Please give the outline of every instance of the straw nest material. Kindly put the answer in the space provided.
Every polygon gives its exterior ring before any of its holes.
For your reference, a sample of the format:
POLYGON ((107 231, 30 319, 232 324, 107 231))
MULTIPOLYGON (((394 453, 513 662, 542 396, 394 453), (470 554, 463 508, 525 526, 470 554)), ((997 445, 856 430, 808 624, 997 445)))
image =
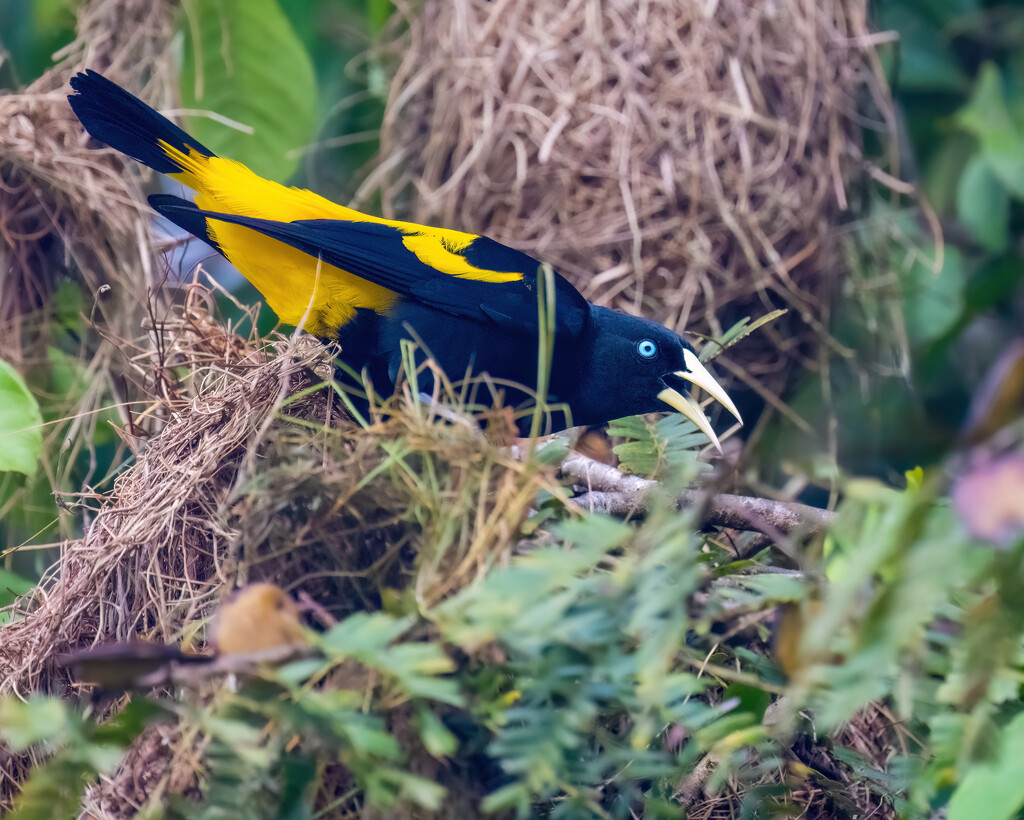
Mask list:
MULTIPOLYGON (((67 102, 68 79, 83 68, 94 68, 148 99, 169 99, 169 45, 174 2, 142 0, 92 0, 79 6, 77 38, 59 54, 57 63, 28 87, 13 93, 0 93, 0 284, 0 357, 25 373, 49 373, 55 291, 63 280, 75 281, 87 321, 75 322, 83 373, 88 373, 87 385, 74 396, 54 396, 49 400, 54 414, 66 420, 45 427, 44 474, 55 489, 79 486, 72 476, 81 450, 94 446, 97 425, 105 424, 100 408, 138 398, 124 349, 140 340, 140 326, 147 309, 146 293, 157 291, 161 278, 148 235, 150 220, 139 196, 137 172, 124 173, 131 161, 90 142, 67 102)), ((70 516, 61 516, 58 524, 62 537, 73 535, 70 516)))
POLYGON ((877 77, 866 0, 678 2, 674 0, 571 0, 561 5, 539 0, 428 0, 408 15, 408 28, 390 45, 402 59, 392 83, 382 136, 382 164, 362 191, 381 190, 385 210, 411 219, 482 232, 552 263, 593 301, 657 319, 676 329, 715 335, 745 316, 758 317, 775 308, 792 308, 787 319, 730 352, 722 364, 735 371, 738 366, 774 390, 793 362, 813 367, 826 322, 828 300, 843 270, 836 229, 856 199, 850 186, 863 171, 861 130, 889 108, 877 77))
POLYGON ((100 70, 131 90, 142 93, 146 82, 154 81, 167 94, 170 89, 160 78, 166 77, 173 3, 133 0, 96 0, 83 6, 78 20, 78 38, 63 51, 63 58, 23 91, 0 96, 0 232, 4 247, 5 264, 0 271, 0 356, 19 364, 38 336, 38 328, 26 326, 26 317, 48 306, 51 293, 62 276, 84 277, 94 301, 94 318, 105 330, 122 339, 136 336, 144 312, 146 289, 155 285, 148 231, 149 217, 140 209, 138 188, 124 172, 126 160, 91 143, 66 101, 69 77, 86 67, 100 70), (127 257, 136 264, 124 265, 127 257))
MULTIPOLYGON (((150 329, 159 338, 150 357, 135 364, 164 374, 149 409, 134 416, 134 427, 120 432, 136 458, 106 496, 82 495, 70 500, 88 507, 89 526, 81 539, 65 544, 60 559, 17 611, 18 619, 2 628, 0 644, 0 694, 65 691, 67 674, 55 668, 56 655, 99 641, 136 637, 199 646, 204 625, 226 589, 266 578, 308 595, 338 620, 354 611, 380 609, 382 589, 405 589, 428 607, 470 582, 495 562, 507 559, 539 490, 562 494, 552 473, 521 461, 470 425, 438 423, 432 411, 394 412, 366 429, 351 422, 336 394, 323 385, 332 372, 330 352, 310 337, 296 336, 265 349, 246 343, 209 318, 197 287, 177 314, 150 329)), ((0 807, 12 797, 11 786, 27 772, 28 760, 0 752, 0 807)), ((157 762, 136 751, 131 759, 147 771, 124 769, 124 778, 179 777, 163 749, 157 762)))

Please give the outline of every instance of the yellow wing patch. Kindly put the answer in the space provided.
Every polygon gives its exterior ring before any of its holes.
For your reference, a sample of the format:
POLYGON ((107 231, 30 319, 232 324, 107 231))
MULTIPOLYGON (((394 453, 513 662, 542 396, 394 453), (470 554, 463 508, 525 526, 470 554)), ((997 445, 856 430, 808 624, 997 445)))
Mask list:
MULTIPOLYGON (((522 273, 494 271, 473 266, 460 254, 477 238, 474 234, 448 229, 440 229, 368 215, 333 202, 310 191, 265 180, 237 161, 203 155, 190 148, 188 155, 161 140, 161 149, 182 171, 168 175, 196 191, 196 206, 204 210, 285 222, 313 219, 329 219, 389 225, 411 235, 404 238, 404 246, 424 263, 448 275, 481 281, 500 283, 522 280, 522 273)), ((283 322, 296 326, 307 313, 306 330, 319 336, 331 336, 355 315, 355 308, 368 308, 384 314, 398 298, 393 292, 332 265, 320 264, 315 257, 243 226, 210 220, 210 235, 228 259, 261 293, 283 322)))
MULTIPOLYGON (((503 283, 523 280, 522 274, 517 272, 501 272, 476 267, 469 263, 465 257, 458 253, 466 248, 477 237, 469 234, 462 234, 470 239, 460 244, 447 242, 439 235, 443 232, 431 228, 431 234, 423 233, 406 236, 403 240, 404 246, 418 257, 422 262, 435 269, 452 276, 494 283, 503 283)), ((425 230, 420 226, 416 226, 409 223, 390 223, 397 225, 405 224, 420 230, 425 230)))

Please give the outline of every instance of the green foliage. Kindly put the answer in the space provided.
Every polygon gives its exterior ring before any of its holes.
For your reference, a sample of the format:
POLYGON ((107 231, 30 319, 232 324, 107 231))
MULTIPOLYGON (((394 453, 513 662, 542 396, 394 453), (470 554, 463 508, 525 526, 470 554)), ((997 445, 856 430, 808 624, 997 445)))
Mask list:
MULTIPOLYGON (((166 809, 171 817, 310 817, 315 796, 329 783, 337 811, 454 812, 452 800, 464 799, 498 817, 614 818, 678 816, 677 788, 704 756, 716 762, 707 793, 736 793, 754 815, 771 805, 794 812, 807 785, 827 793, 839 818, 855 815, 849 784, 797 768, 785 779, 794 737, 822 737, 875 701, 893 712, 897 724, 871 730, 901 737, 877 742, 905 750, 894 760, 824 743, 817 753, 876 800, 895 802, 904 817, 928 817, 947 803, 952 817, 972 806, 978 817, 1011 817, 1024 795, 1008 771, 1020 754, 1019 660, 1024 642, 1024 543, 1000 550, 972 541, 941 496, 935 478, 919 471, 903 493, 866 480, 847 482, 836 522, 820 550, 808 545, 800 573, 771 566, 771 554, 736 561, 732 546, 696 535, 693 517, 657 505, 644 521, 629 524, 597 515, 549 520, 505 567, 493 567, 434 606, 406 602, 406 614, 361 613, 348 617, 315 639, 321 655, 262 673, 235 692, 225 687, 199 705, 188 691, 174 710, 197 758, 201 803, 179 800, 166 809), (784 677, 772 659, 769 615, 778 603, 817 607, 794 637, 801 659, 784 677), (430 759, 436 777, 424 777, 422 761, 430 759), (801 716, 813 714, 813 732, 801 716)), ((0 734, 14 749, 40 749, 50 761, 34 771, 19 807, 74 804, 88 780, 114 766, 123 743, 156 716, 142 713, 115 729, 93 726, 56 700, 36 699, 25 705, 9 700, 0 709, 0 734)))
POLYGON ((782 461, 812 461, 821 450, 821 443, 833 434, 840 467, 850 473, 896 478, 913 465, 935 463, 955 440, 971 397, 999 350, 1018 334, 1024 320, 1018 295, 1024 275, 1024 150, 1024 10, 972 0, 902 0, 875 4, 878 28, 896 30, 900 40, 880 49, 895 97, 900 133, 900 176, 919 187, 934 211, 935 220, 924 220, 916 202, 896 200, 889 189, 871 191, 865 219, 851 223, 849 262, 852 272, 832 323, 832 332, 850 352, 831 361, 824 387, 819 373, 809 374, 789 404, 812 429, 783 431, 777 444, 770 430, 760 454, 769 470, 782 461))
POLYGON ((52 54, 73 40, 75 32, 75 3, 71 0, 4 0, 0 5, 0 46, 5 58, 0 64, 0 88, 16 88, 30 83, 41 75, 52 63, 52 54))
POLYGON ((425 698, 452 705, 460 705, 461 698, 453 681, 439 676, 452 672, 455 667, 437 645, 425 642, 409 643, 394 643, 413 625, 408 618, 399 619, 383 613, 373 614, 358 613, 350 617, 324 635, 319 644, 329 657, 351 658, 383 673, 408 696, 425 698))
POLYGON ((1024 87, 1018 86, 1017 98, 1009 98, 998 66, 991 62, 982 64, 971 98, 956 116, 957 124, 977 139, 979 144, 979 155, 999 181, 1015 198, 1024 199, 1024 152, 1020 149, 1024 138, 1024 87))
POLYGON ((184 103, 190 109, 210 111, 234 121, 234 127, 211 117, 192 116, 188 126, 197 139, 215 151, 247 165, 259 175, 284 182, 293 175, 299 161, 298 151, 310 142, 315 130, 317 103, 316 80, 311 59, 276 0, 190 0, 184 5, 186 34, 181 86, 184 103))
POLYGON ((507 650, 507 662, 489 674, 506 678, 505 699, 513 704, 497 716, 492 751, 513 781, 492 793, 484 803, 486 809, 514 808, 524 817, 533 803, 571 794, 554 815, 565 818, 602 816, 613 793, 616 815, 644 799, 643 783, 679 773, 679 759, 656 739, 666 725, 677 724, 693 731, 711 724, 722 712, 696 697, 709 685, 692 672, 699 658, 686 645, 685 636, 690 624, 686 602, 703 577, 690 518, 665 514, 639 531, 599 516, 561 525, 557 532, 564 546, 532 552, 507 570, 495 572, 439 608, 438 621, 444 637, 468 650, 495 639, 507 650), (611 573, 602 567, 613 553, 621 562, 611 573), (689 665, 679 655, 691 657, 689 665))
POLYGON ((985 817, 991 820, 1008 820, 1017 815, 1024 806, 1024 779, 1020 777, 1021 763, 1024 758, 1024 714, 1018 714, 1011 722, 1000 730, 996 759, 980 763, 969 770, 951 799, 949 805, 948 820, 972 820, 978 816, 979 808, 983 806, 985 817))
POLYGON ((6 607, 13 603, 16 598, 29 592, 34 586, 33 582, 8 570, 0 569, 0 626, 10 621, 13 616, 10 612, 1 611, 6 607))
POLYGON ((7 362, 0 360, 0 472, 15 471, 31 477, 35 474, 42 449, 42 416, 37 402, 20 374, 7 362))
POLYGON ((750 317, 745 317, 737 322, 716 339, 709 339, 707 344, 701 349, 699 359, 703 362, 708 362, 720 353, 753 333, 757 330, 781 317, 787 313, 788 309, 777 309, 766 313, 752 322, 750 317))
POLYGON ((435 808, 444 797, 444 788, 412 773, 403 765, 408 755, 388 727, 383 714, 412 697, 415 710, 414 726, 430 754, 442 755, 453 749, 454 740, 426 704, 458 704, 461 699, 456 681, 447 676, 454 667, 437 644, 400 640, 411 622, 382 613, 351 616, 326 633, 319 642, 325 658, 293 663, 222 699, 196 718, 196 726, 210 738, 205 760, 208 774, 204 806, 199 816, 205 819, 228 817, 281 817, 286 805, 306 816, 324 760, 340 762, 354 779, 369 804, 384 808, 402 800, 426 808, 435 808), (338 688, 318 688, 313 682, 336 679, 339 674, 349 683, 338 688), (376 692, 367 674, 356 670, 372 670, 384 676, 376 692))
POLYGON ((698 449, 707 442, 706 436, 691 422, 680 414, 670 414, 655 420, 639 416, 624 418, 610 423, 608 430, 609 435, 627 439, 613 448, 623 472, 660 479, 670 476, 688 475, 707 465, 697 461, 698 449))
MULTIPOLYGON (((41 418, 34 431, 41 443, 38 455, 42 455, 44 467, 26 479, 12 473, 0 477, 0 544, 12 551, 25 544, 53 542, 56 537, 73 537, 78 523, 66 508, 59 508, 54 499, 54 493, 79 491, 84 476, 92 476, 91 482, 111 473, 120 442, 113 426, 122 422, 117 410, 110 406, 76 419, 74 409, 97 402, 114 404, 108 393, 97 391, 97 381, 86 359, 89 353, 83 346, 82 316, 88 311, 81 287, 72 281, 62 281, 54 294, 48 342, 26 372, 26 386, 41 418)), ((13 556, 18 571, 27 576, 42 574, 52 556, 39 552, 13 556)))
POLYGON ((966 163, 961 174, 956 195, 956 210, 959 218, 984 248, 992 253, 1001 253, 1009 247, 1010 196, 997 174, 982 155, 973 155, 966 163))
MULTIPOLYGON (((801 793, 814 788, 835 798, 833 817, 851 816, 842 785, 792 766, 793 736, 819 738, 874 700, 893 713, 896 759, 880 761, 837 740, 829 758, 854 782, 908 817, 1014 817, 1024 808, 1021 780, 1024 544, 998 550, 967 537, 930 474, 902 493, 869 482, 843 481, 838 520, 822 544, 794 545, 799 564, 769 552, 741 560, 725 536, 699 537, 692 519, 663 508, 631 526, 594 515, 575 521, 551 503, 524 524, 520 548, 505 567, 481 561, 477 579, 435 604, 406 591, 396 614, 360 614, 344 620, 317 640, 324 657, 297 662, 205 699, 185 691, 168 704, 197 757, 201 801, 148 806, 150 813, 185 817, 311 818, 316 794, 332 777, 334 801, 322 815, 443 810, 465 791, 491 812, 571 818, 679 817, 675 789, 706 755, 717 763, 706 790, 738 796, 728 811, 745 817, 799 814, 801 793), (788 681, 773 659, 771 613, 781 603, 809 612, 796 637, 801 659, 788 681), (471 772, 468 782, 444 780, 452 771, 471 772), (441 775, 423 777, 425 758, 441 775)), ((839 315, 835 334, 857 354, 832 369, 841 463, 871 472, 940 459, 974 386, 977 327, 998 327, 993 346, 1019 332, 1024 172, 1024 13, 972 0, 907 0, 878 4, 879 24, 902 35, 888 62, 920 178, 946 232, 943 254, 914 213, 877 196, 869 220, 849 226, 865 253, 852 280, 861 316, 839 315), (857 366, 889 327, 906 336, 894 379, 878 380, 857 366)), ((249 136, 200 116, 190 126, 211 147, 281 181, 292 175, 320 117, 339 152, 308 155, 301 170, 322 190, 351 187, 355 169, 371 154, 383 109, 384 75, 373 59, 349 65, 380 31, 392 7, 387 0, 192 1, 185 7, 183 85, 187 107, 213 110, 255 129, 249 136), (314 65, 326 100, 346 100, 336 109, 318 108, 314 65)), ((13 814, 15 818, 75 816, 85 786, 117 766, 124 746, 165 713, 139 696, 112 722, 97 726, 54 698, 0 704, 0 738, 16 752, 31 751, 39 760, 13 814)), ((417 572, 445 573, 450 549, 470 539, 472 515, 436 457, 404 442, 386 442, 382 473, 413 496, 407 518, 428 544, 417 572)), ((79 397, 89 374, 75 356, 85 308, 77 290, 62 287, 55 310, 60 333, 27 387, 0 372, 0 430, 36 430, 62 416, 61 401, 79 397)), ((681 415, 658 420, 622 419, 611 428, 626 471, 672 480, 698 469, 691 447, 705 441, 681 415)), ((0 7, 0 35, 26 80, 49 64, 48 47, 71 36, 64 1, 17 2, 0 7)), ((806 384, 791 404, 825 430, 821 384, 806 384)), ((101 422, 88 442, 102 469, 112 460, 113 433, 101 422)), ((0 571, 0 606, 28 588, 20 574, 0 571)), ((707 357, 756 329, 744 320, 701 351, 707 357)), ((50 521, 56 515, 45 482, 23 494, 50 521)), ((41 444, 33 438, 15 458, 25 474, 34 470, 41 444)), ((803 452, 785 443, 767 461, 790 466, 803 452)), ((38 519, 4 533, 18 544, 38 519)), ((556 444, 539 457, 551 460, 564 451, 556 444)))
POLYGON ((135 701, 124 708, 116 718, 101 725, 85 720, 64 702, 54 698, 32 696, 26 703, 10 697, 0 701, 0 739, 15 752, 33 751, 47 760, 33 769, 31 778, 24 784, 8 820, 53 820, 57 818, 73 818, 79 816, 81 799, 87 785, 98 776, 111 773, 120 762, 123 749, 150 723, 163 713, 161 709, 144 700, 135 701))

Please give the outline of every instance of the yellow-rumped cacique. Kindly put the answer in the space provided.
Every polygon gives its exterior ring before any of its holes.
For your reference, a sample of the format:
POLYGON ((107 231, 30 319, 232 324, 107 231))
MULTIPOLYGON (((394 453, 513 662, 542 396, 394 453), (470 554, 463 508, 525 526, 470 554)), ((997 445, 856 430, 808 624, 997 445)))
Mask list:
MULTIPOLYGON (((262 294, 281 320, 341 345, 341 361, 369 377, 377 393, 393 391, 402 364, 401 341, 415 340, 453 381, 470 374, 486 374, 505 390, 505 405, 523 409, 532 402, 529 392, 513 385, 536 386, 540 337, 538 289, 545 282, 538 260, 484 236, 375 217, 332 202, 312 192, 264 180, 239 162, 219 157, 132 94, 92 70, 71 79, 70 106, 92 137, 195 190, 194 202, 169 195, 151 195, 149 202, 158 213, 206 242, 231 262, 262 294)), ((698 385, 739 419, 734 403, 701 363, 686 339, 655 322, 591 304, 566 280, 555 273, 553 351, 546 404, 567 406, 569 414, 550 413, 544 432, 672 408, 686 415, 718 446, 714 429, 688 390, 689 383, 698 385)), ((526 412, 516 416, 520 433, 527 434, 532 419, 526 412)), ((428 373, 422 390, 431 392, 428 373)))

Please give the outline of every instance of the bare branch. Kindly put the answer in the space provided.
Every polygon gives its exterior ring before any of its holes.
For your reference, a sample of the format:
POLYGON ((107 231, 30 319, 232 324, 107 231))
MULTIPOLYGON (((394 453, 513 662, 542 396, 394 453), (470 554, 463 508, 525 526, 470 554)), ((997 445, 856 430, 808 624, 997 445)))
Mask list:
MULTIPOLYGON (((705 490, 686 490, 676 499, 680 509, 697 508, 703 510, 700 519, 702 525, 727 527, 736 529, 761 532, 773 537, 798 532, 808 535, 825 531, 834 519, 834 513, 804 504, 730 494, 709 495, 705 490)), ((611 466, 594 461, 580 454, 571 453, 560 466, 562 475, 571 479, 588 490, 573 500, 584 509, 619 516, 645 516, 648 511, 648 494, 662 485, 656 481, 626 475, 611 466)))

